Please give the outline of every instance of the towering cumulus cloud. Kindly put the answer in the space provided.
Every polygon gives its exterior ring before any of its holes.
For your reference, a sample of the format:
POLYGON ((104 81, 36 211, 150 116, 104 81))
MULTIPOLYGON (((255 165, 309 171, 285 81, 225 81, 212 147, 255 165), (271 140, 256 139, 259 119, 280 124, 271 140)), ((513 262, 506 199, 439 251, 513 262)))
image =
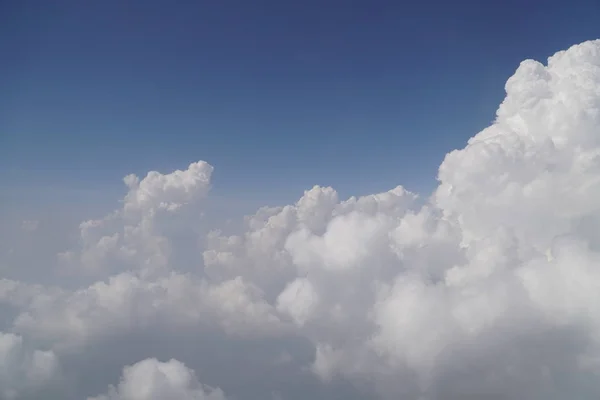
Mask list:
POLYGON ((361 396, 386 399, 596 399, 600 394, 600 39, 576 45, 549 58, 547 65, 525 60, 506 84, 506 95, 493 124, 469 140, 466 148, 449 153, 439 168, 439 187, 424 202, 400 186, 385 192, 341 201, 333 188, 313 187, 293 205, 261 209, 245 220, 245 229, 233 235, 197 230, 213 167, 201 161, 184 170, 164 175, 153 172, 143 179, 126 177, 129 190, 120 209, 101 219, 80 224, 80 247, 60 253, 61 267, 90 281, 77 289, 3 280, 0 285, 0 300, 15 311, 10 334, 0 337, 0 362, 10 356, 0 376, 0 396, 13 399, 28 395, 28 382, 38 388, 60 369, 64 382, 77 386, 89 350, 102 348, 102 357, 118 359, 124 373, 108 375, 102 385, 68 391, 105 400, 180 399, 225 399, 223 392, 241 400, 260 398, 305 398, 300 382, 325 388, 351 384, 361 396), (139 354, 129 356, 114 343, 134 343, 139 354), (21 341, 31 341, 37 352, 23 352, 21 341), (153 334, 161 339, 145 347, 140 344, 153 334), (217 372, 225 359, 228 367, 225 378, 217 372), (194 370, 201 370, 202 382, 224 391, 199 384, 194 370), (188 351, 177 351, 173 342, 179 340, 188 351))

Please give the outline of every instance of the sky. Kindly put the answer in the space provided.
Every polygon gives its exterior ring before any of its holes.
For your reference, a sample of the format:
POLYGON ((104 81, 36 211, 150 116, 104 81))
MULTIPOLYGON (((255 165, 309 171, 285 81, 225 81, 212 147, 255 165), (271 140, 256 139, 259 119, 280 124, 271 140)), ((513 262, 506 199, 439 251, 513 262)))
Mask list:
POLYGON ((79 2, 0 2, 0 292, 0 400, 331 400, 463 400, 467 399, 530 400, 597 399, 600 395, 600 54, 599 6, 593 2, 434 2, 409 5, 398 2, 79 2))
POLYGON ((315 184, 334 186, 347 196, 385 190, 400 183, 417 192, 432 191, 438 166, 447 152, 458 147, 493 120, 495 109, 504 96, 504 83, 524 58, 544 59, 560 49, 597 36, 597 4, 593 1, 563 2, 553 1, 451 2, 347 1, 305 2, 245 1, 201 2, 127 1, 84 2, 61 0, 50 2, 27 0, 2 4, 0 86, 0 166, 4 190, 15 194, 36 187, 69 189, 80 196, 91 196, 103 184, 106 191, 125 174, 175 169, 202 158, 215 166, 215 193, 231 198, 247 197, 254 203, 277 200, 290 201, 315 184))

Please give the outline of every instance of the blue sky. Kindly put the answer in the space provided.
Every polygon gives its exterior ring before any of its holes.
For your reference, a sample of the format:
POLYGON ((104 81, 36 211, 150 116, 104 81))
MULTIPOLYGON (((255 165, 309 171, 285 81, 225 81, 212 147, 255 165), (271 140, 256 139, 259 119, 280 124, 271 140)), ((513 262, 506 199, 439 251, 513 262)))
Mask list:
POLYGON ((0 11, 0 176, 5 198, 20 199, 70 191, 70 198, 102 197, 103 193, 122 192, 121 178, 131 172, 142 174, 153 168, 165 173, 202 158, 215 166, 214 185, 216 193, 227 198, 252 199, 260 204, 292 201, 313 184, 332 185, 345 196, 389 189, 401 183, 411 190, 427 192, 433 188, 437 167, 447 151, 463 146, 467 139, 489 124, 504 93, 504 83, 524 58, 545 61, 548 56, 575 43, 600 37, 598 1, 370 1, 94 1, 4 1, 0 11))

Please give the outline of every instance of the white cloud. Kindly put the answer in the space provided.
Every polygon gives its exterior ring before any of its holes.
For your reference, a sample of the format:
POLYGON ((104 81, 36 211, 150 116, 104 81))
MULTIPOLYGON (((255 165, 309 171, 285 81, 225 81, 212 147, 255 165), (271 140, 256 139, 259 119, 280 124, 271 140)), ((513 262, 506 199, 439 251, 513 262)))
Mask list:
MULTIPOLYGON (((450 153, 439 168, 439 187, 424 208, 382 208, 323 204, 317 228, 300 221, 295 207, 282 209, 278 217, 287 212, 287 229, 275 231, 271 225, 252 226, 243 236, 220 239, 221 252, 207 260, 234 269, 234 263, 273 266, 273 256, 284 250, 271 273, 283 268, 294 269, 300 278, 281 288, 277 308, 292 317, 317 349, 314 371, 328 380, 334 373, 353 379, 375 379, 385 395, 434 398, 461 398, 475 394, 504 393, 502 398, 543 397, 546 393, 569 392, 594 379, 595 370, 579 368, 581 358, 597 357, 600 347, 596 308, 598 293, 594 268, 600 243, 597 228, 600 193, 600 140, 600 40, 579 45, 550 58, 548 66, 526 60, 506 84, 507 95, 494 124, 470 140, 467 148, 450 153), (263 254, 266 245, 272 250, 261 259, 252 259, 263 254), (567 249, 559 237, 570 237, 567 249), (274 240, 265 233, 285 234, 274 240), (551 352, 530 346, 551 346, 551 352), (552 247, 553 262, 545 253, 552 247), (460 379, 480 382, 473 386, 460 379)), ((585 384, 587 396, 600 394, 600 387, 585 384)), ((320 198, 313 195, 307 203, 316 208, 320 198)))
POLYGON ((195 327, 207 329, 217 327, 234 336, 250 336, 275 334, 283 327, 274 313, 274 308, 262 300, 260 290, 238 278, 219 284, 210 284, 187 275, 173 273, 165 277, 154 280, 145 280, 129 272, 111 276, 107 282, 99 282, 73 293, 55 292, 50 296, 46 293, 36 296, 30 306, 15 319, 13 328, 22 333, 30 335, 39 341, 53 345, 60 349, 76 347, 101 339, 131 333, 138 333, 146 329, 168 330, 172 327, 195 327))
POLYGON ((302 278, 298 278, 286 286, 286 287, 277 299, 277 309, 282 313, 290 315, 298 325, 303 325, 317 306, 318 306, 318 295, 309 280, 302 278))
POLYGON ((24 231, 29 232, 33 232, 37 230, 39 226, 39 221, 35 220, 26 220, 22 221, 21 227, 24 231))
POLYGON ((23 337, 13 334, 0 332, 0 399, 7 400, 19 399, 25 396, 40 395, 44 389, 59 378, 59 363, 55 354, 50 351, 42 351, 29 348, 24 342, 23 337))
POLYGON ((169 399, 192 400, 225 400, 226 398, 220 389, 213 389, 202 384, 197 379, 196 374, 182 363, 174 359, 162 363, 153 357, 124 368, 122 378, 118 385, 109 387, 108 394, 95 397, 89 397, 88 400, 160 400, 169 399))
MULTIPOLYGON (((597 398, 600 393, 600 277, 597 272, 600 256, 600 41, 588 41, 552 56, 546 66, 531 60, 523 62, 506 84, 506 95, 493 125, 473 137, 465 148, 448 154, 439 169, 439 186, 424 205, 400 186, 382 193, 342 201, 333 188, 314 186, 293 205, 260 209, 246 220, 242 231, 228 236, 217 230, 207 235, 198 227, 204 208, 201 200, 208 194, 212 167, 202 161, 170 174, 151 173, 143 180, 131 175, 125 179, 129 189, 122 208, 102 218, 81 223, 78 246, 60 255, 72 271, 83 271, 88 281, 76 290, 5 280, 0 281, 0 301, 15 311, 9 329, 36 344, 50 347, 56 356, 71 359, 96 346, 106 345, 108 358, 122 350, 108 348, 106 341, 128 338, 130 344, 152 332, 165 339, 160 348, 144 347, 145 358, 167 349, 182 330, 207 347, 238 346, 229 360, 231 368, 260 359, 267 367, 250 367, 237 377, 265 390, 252 399, 271 395, 294 398, 291 381, 309 382, 306 371, 323 381, 321 388, 334 387, 342 379, 373 396, 438 400, 471 398, 536 399, 559 398, 597 398), (273 354, 260 358, 257 343, 264 338, 272 339, 273 354), (276 380, 277 373, 289 374, 287 379, 276 380), (288 347, 275 349, 275 342, 288 347)), ((121 382, 97 399, 199 398, 222 397, 222 392, 205 390, 188 367, 174 360, 164 363, 151 358, 124 369, 121 382)), ((187 342, 194 371, 203 368, 203 381, 239 393, 239 383, 213 375, 212 361, 191 357, 195 344, 187 342)))
POLYGON ((197 209, 198 203, 208 194, 213 167, 205 162, 202 161, 190 164, 187 170, 178 170, 166 175, 155 171, 150 172, 141 181, 136 175, 128 175, 124 180, 129 189, 123 201, 123 208, 115 211, 102 219, 84 221, 80 226, 80 235, 81 249, 76 251, 67 251, 59 254, 60 259, 74 270, 87 272, 95 276, 105 276, 109 273, 130 268, 140 270, 148 274, 167 269, 173 245, 169 238, 188 224, 196 222, 201 216, 197 209), (192 214, 186 213, 189 209, 193 210, 192 214))

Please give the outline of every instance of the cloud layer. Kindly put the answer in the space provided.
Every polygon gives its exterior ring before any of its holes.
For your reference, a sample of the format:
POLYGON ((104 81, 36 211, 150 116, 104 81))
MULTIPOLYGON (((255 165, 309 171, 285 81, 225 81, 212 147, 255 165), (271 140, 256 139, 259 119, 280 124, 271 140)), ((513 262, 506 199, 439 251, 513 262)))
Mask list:
MULTIPOLYGON (((470 139, 466 147, 448 154, 439 168, 439 186, 425 202, 399 185, 387 192, 341 200, 333 188, 314 186, 293 205, 263 208, 247 218, 240 233, 206 232, 201 228, 213 167, 202 161, 170 174, 151 172, 142 179, 132 175, 124 178, 128 189, 120 208, 102 218, 80 223, 77 247, 58 252, 58 272, 82 283, 76 289, 5 279, 0 282, 0 300, 13 320, 0 336, 0 399, 31 398, 39 388, 64 386, 61 397, 106 400, 265 398, 305 398, 314 395, 331 396, 327 388, 338 388, 345 396, 439 400, 486 398, 509 399, 597 398, 600 394, 600 113, 600 39, 576 45, 549 58, 547 65, 526 59, 506 84, 506 96, 492 125, 470 139), (85 365, 90 349, 100 349, 95 363, 113 368, 90 384, 95 366, 85 365)), ((34 231, 29 221, 22 228, 34 231)))

